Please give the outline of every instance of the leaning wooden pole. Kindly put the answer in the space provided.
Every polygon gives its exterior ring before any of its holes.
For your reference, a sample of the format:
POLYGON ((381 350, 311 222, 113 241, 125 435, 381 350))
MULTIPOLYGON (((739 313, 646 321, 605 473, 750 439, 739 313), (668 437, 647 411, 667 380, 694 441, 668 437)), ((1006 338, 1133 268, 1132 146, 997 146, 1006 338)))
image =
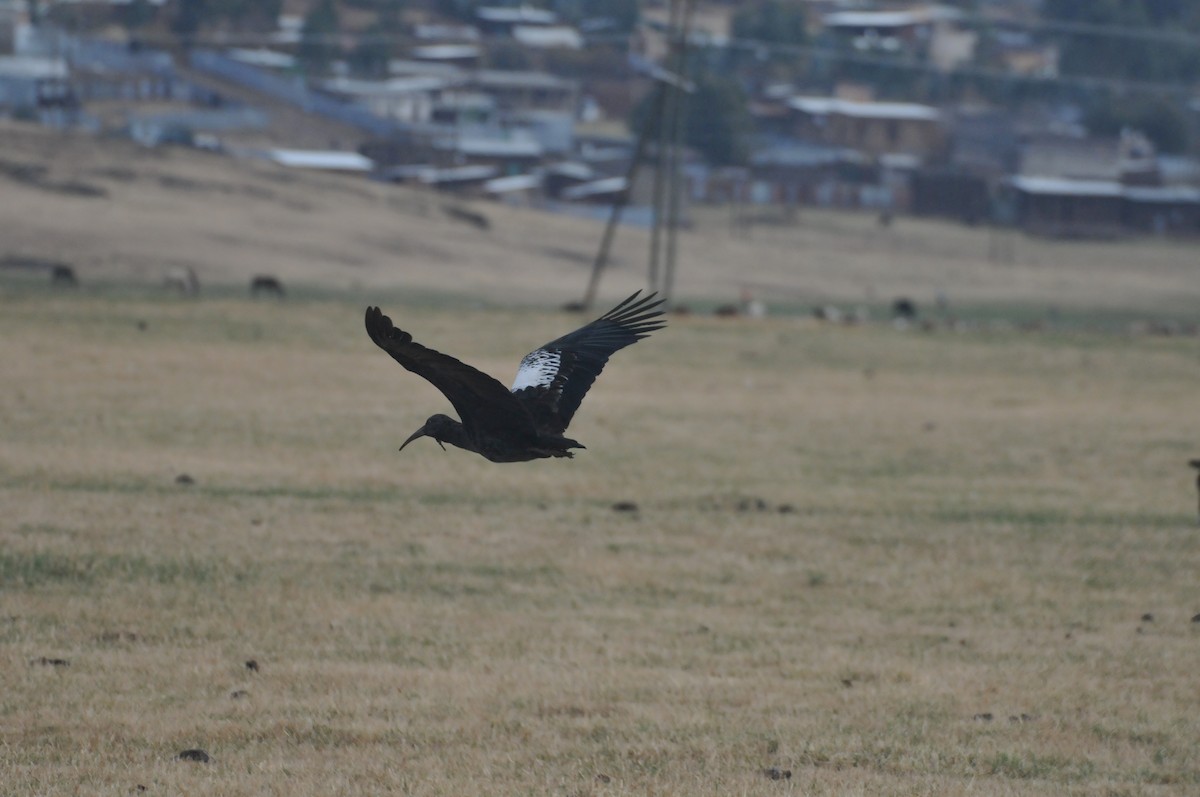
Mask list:
POLYGON ((624 207, 628 202, 636 175, 645 154, 646 143, 653 132, 657 128, 665 94, 665 84, 661 81, 656 83, 655 94, 651 107, 651 111, 638 137, 634 152, 625 175, 625 190, 613 204, 592 269, 591 275, 580 308, 586 311, 590 308, 595 300, 602 272, 606 265, 612 241, 624 207))
MULTIPOLYGON (((669 198, 665 271, 661 294, 668 303, 673 294, 676 273, 677 247, 682 185, 681 164, 684 139, 684 105, 686 98, 682 85, 674 92, 675 98, 668 123, 671 133, 671 142, 669 164, 669 198)), ((680 0, 683 6, 677 49, 673 71, 682 80, 686 78, 688 41, 694 0, 680 0)))
MULTIPOLYGON (((674 123, 675 111, 679 103, 678 86, 670 85, 663 88, 664 94, 656 144, 652 205, 652 224, 647 278, 648 290, 655 291, 660 289, 660 272, 659 265, 662 248, 662 233, 664 224, 669 224, 668 203, 668 182, 670 177, 669 152, 675 138, 674 123)), ((678 33, 681 23, 682 0, 671 0, 667 25, 668 47, 667 67, 672 74, 679 76, 678 47, 678 33)))

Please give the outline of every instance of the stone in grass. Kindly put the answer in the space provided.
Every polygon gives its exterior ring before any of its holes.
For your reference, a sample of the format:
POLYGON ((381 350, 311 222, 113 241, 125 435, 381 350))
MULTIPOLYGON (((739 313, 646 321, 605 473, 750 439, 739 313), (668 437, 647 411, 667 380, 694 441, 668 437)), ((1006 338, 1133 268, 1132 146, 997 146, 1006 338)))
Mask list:
POLYGON ((1143 614, 1140 618, 1142 622, 1154 622, 1154 615, 1148 612, 1143 614))
POLYGON ((186 749, 178 753, 177 757, 179 760, 199 762, 200 763, 209 763, 211 759, 210 755, 204 750, 196 748, 186 749))
POLYGON ((792 778, 792 771, 775 767, 772 767, 762 770, 763 774, 772 780, 786 780, 792 778))
POLYGON ((631 513, 638 512, 639 508, 638 503, 631 501, 618 501, 612 505, 613 511, 631 513))
POLYGON ((1194 623, 1200 623, 1200 614, 1196 614, 1191 618, 1191 622, 1194 623))
POLYGON ((195 479, 190 474, 182 473, 176 477, 175 481, 177 485, 187 486, 195 484, 195 479))

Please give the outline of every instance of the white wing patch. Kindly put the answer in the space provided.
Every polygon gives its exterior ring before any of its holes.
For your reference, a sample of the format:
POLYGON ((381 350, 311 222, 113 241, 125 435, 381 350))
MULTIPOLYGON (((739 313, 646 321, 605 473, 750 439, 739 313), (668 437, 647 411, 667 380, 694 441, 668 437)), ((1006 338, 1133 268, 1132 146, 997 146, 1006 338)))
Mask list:
POLYGON ((515 392, 525 388, 549 386, 558 372, 561 360, 559 353, 543 349, 539 349, 524 356, 510 391, 515 392))

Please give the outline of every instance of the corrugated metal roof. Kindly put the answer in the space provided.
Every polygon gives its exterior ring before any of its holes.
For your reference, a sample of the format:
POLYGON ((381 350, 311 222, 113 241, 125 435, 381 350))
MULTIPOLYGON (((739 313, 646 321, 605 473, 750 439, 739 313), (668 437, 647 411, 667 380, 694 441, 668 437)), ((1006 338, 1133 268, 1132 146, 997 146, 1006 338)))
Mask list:
POLYGON ((268 154, 271 160, 288 167, 349 171, 372 171, 375 162, 356 152, 311 150, 273 149, 268 154))
POLYGON ((542 183, 542 176, 534 174, 524 174, 497 178, 487 181, 484 185, 484 190, 490 193, 507 193, 526 190, 538 189, 542 183))
POLYGON ((499 170, 496 166, 482 165, 470 165, 458 167, 439 169, 431 169, 420 173, 419 179, 422 183, 431 184, 458 182, 469 182, 482 181, 494 177, 499 170))
POLYGON ((1200 189, 1182 186, 1129 186, 1124 189, 1124 197, 1135 201, 1156 203, 1200 203, 1200 189))
POLYGON ((561 193, 564 199, 574 200, 614 193, 625 190, 628 184, 624 177, 611 177, 567 188, 561 193))
POLYGON ((1026 193, 1042 195, 1106 197, 1121 197, 1137 202, 1180 203, 1200 203, 1200 189, 1188 186, 1126 186, 1117 181, 1103 180, 1087 180, 1066 178, 1018 175, 1009 179, 1009 183, 1018 190, 1026 193))
POLYGON ((411 52, 414 58, 433 61, 440 61, 479 58, 482 49, 477 45, 468 44, 439 44, 414 47, 411 52))
POLYGON ((248 65, 285 70, 294 68, 297 62, 295 56, 266 48, 251 49, 247 48, 234 48, 229 50, 228 54, 232 59, 248 65))
POLYGON ((940 110, 931 106, 912 103, 884 102, 867 102, 847 100, 838 98, 799 96, 788 99, 788 105, 796 110, 816 115, 840 114, 860 118, 899 119, 909 119, 935 121, 941 118, 940 110))
POLYGON ((958 9, 945 6, 927 6, 927 7, 896 11, 874 10, 832 12, 823 16, 823 22, 826 27, 883 28, 894 28, 927 23, 935 21, 961 19, 963 15, 958 9))
POLYGON ((581 49, 583 45, 583 38, 577 30, 568 26, 540 26, 518 25, 513 28, 512 36, 515 40, 524 45, 532 47, 577 49, 581 49))
POLYGON ((434 76, 413 76, 383 80, 369 80, 339 77, 326 80, 321 83, 322 87, 328 91, 341 94, 364 96, 393 95, 436 92, 455 85, 456 81, 449 78, 434 76))
POLYGON ((525 71, 489 70, 485 69, 475 73, 474 78, 479 85, 490 88, 504 88, 508 87, 525 88, 567 89, 575 87, 575 82, 544 72, 525 71))
POLYGON ((481 7, 476 9, 476 18, 490 22, 513 24, 523 23, 532 24, 553 24, 558 20, 557 15, 553 12, 526 6, 518 6, 516 7, 481 7))
POLYGON ((65 59, 35 56, 0 56, 0 77, 31 80, 46 79, 64 79, 68 77, 69 72, 65 59))
POLYGON ((1104 180, 1081 180, 1066 178, 1017 175, 1010 179, 1011 185, 1018 190, 1032 194, 1076 196, 1121 197, 1123 188, 1119 182, 1104 180))
POLYGON ((501 157, 540 157, 543 153, 543 148, 535 139, 519 138, 506 139, 478 137, 465 137, 438 143, 439 148, 454 150, 466 155, 501 157))

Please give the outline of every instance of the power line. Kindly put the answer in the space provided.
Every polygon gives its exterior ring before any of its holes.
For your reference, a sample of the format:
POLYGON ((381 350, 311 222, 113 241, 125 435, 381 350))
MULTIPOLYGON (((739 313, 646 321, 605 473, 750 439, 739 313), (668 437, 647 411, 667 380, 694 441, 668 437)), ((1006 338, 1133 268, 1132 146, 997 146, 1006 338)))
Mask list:
MULTIPOLYGON (((1084 22, 1042 17, 1035 19, 996 18, 977 13, 964 13, 953 20, 969 27, 983 27, 1014 28, 1033 31, 1044 31, 1084 35, 1091 37, 1105 37, 1127 39, 1138 39, 1163 43, 1172 43, 1200 48, 1200 33, 1160 27, 1136 27, 1114 24, 1084 22)), ((891 4, 898 9, 908 10, 911 4, 905 0, 891 4)))
POLYGON ((1195 90, 1189 85, 1125 79, 1082 76, 1027 76, 1004 70, 980 66, 960 65, 951 70, 944 70, 929 61, 909 57, 877 55, 821 45, 769 43, 750 39, 730 39, 722 45, 707 44, 718 49, 738 49, 754 52, 774 53, 814 57, 939 74, 944 77, 967 76, 1026 83, 1073 85, 1090 89, 1104 88, 1122 92, 1134 90, 1178 94, 1190 94, 1195 90))
MULTIPOLYGON (((932 73, 945 77, 964 76, 1027 84, 1072 86, 1090 90, 1104 89, 1119 92, 1145 91, 1158 93, 1191 95, 1196 87, 1187 84, 1081 75, 1030 76, 995 68, 964 64, 947 71, 927 60, 893 55, 879 55, 820 44, 793 44, 741 38, 723 38, 693 36, 691 46, 701 49, 733 49, 766 54, 782 54, 932 73)), ((343 43, 349 40, 358 43, 414 43, 413 37, 403 34, 358 33, 305 35, 301 41, 283 41, 271 34, 224 34, 195 35, 185 39, 188 45, 233 47, 295 45, 302 43, 343 43)), ((1040 23, 992 20, 977 16, 965 19, 970 24, 1028 29, 1055 29, 1089 35, 1140 39, 1200 47, 1200 35, 1143 28, 1124 28, 1086 23, 1040 23)), ((594 34, 583 36, 586 44, 614 44, 628 41, 628 34, 594 34)), ((167 35, 140 36, 133 33, 132 38, 146 44, 169 45, 179 44, 180 40, 167 35)))

